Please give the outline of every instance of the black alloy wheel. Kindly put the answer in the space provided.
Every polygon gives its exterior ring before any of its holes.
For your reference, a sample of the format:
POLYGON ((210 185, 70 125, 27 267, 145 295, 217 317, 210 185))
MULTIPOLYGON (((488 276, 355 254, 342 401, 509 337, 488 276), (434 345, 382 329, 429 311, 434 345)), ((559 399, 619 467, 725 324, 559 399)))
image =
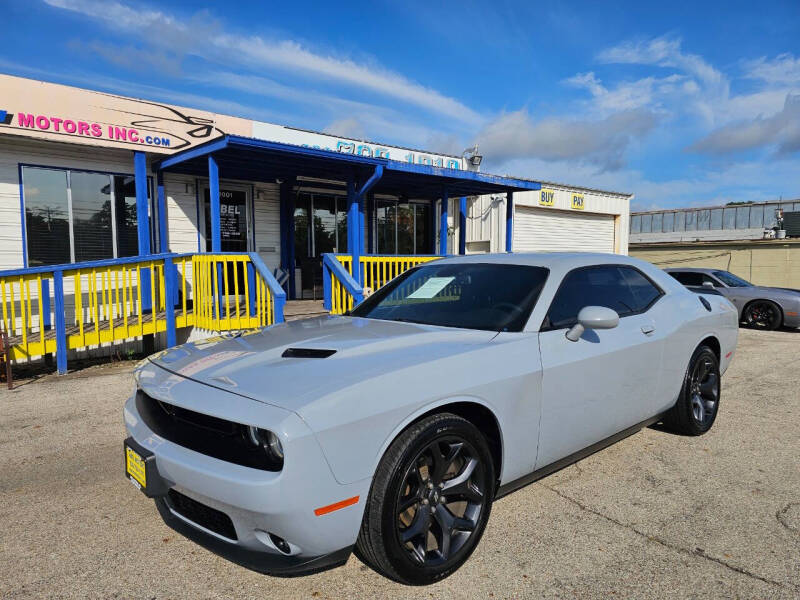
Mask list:
POLYGON ((719 360, 716 354, 709 346, 701 345, 694 352, 690 360, 679 398, 674 406, 665 415, 663 421, 666 427, 677 433, 694 436, 701 435, 707 432, 713 425, 717 416, 719 408, 721 385, 721 378, 719 370, 719 360))
POLYGON ((750 327, 765 330, 774 330, 781 326, 782 320, 782 313, 780 308, 774 302, 767 300, 757 300, 747 305, 743 315, 745 323, 750 327))
POLYGON ((477 453, 467 441, 457 436, 436 439, 416 456, 407 470, 396 501, 398 541, 404 546, 414 560, 423 566, 436 566, 444 564, 462 548, 477 527, 487 490, 481 488, 484 468, 477 457, 477 453))
POLYGON ((373 482, 356 548, 357 555, 377 571, 399 582, 412 585, 429 584, 448 576, 465 562, 480 540, 490 513, 494 489, 494 467, 491 454, 483 435, 468 421, 451 413, 428 416, 399 435, 382 459, 373 482))
POLYGON ((720 378, 714 360, 707 355, 703 355, 695 362, 690 381, 691 391, 691 405, 693 418, 699 427, 708 429, 715 418, 719 399, 720 378))

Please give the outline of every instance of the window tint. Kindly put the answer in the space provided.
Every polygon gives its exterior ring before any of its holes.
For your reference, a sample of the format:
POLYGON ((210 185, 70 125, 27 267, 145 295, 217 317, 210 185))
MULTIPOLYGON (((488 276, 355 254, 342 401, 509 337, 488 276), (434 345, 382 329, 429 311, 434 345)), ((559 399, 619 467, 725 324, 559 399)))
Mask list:
POLYGON ((521 331, 525 324, 547 278, 548 270, 540 267, 522 265, 467 263, 442 265, 434 263, 408 270, 353 309, 351 315, 357 317, 493 331, 521 331))
POLYGON ((553 328, 569 327, 576 322, 579 311, 586 306, 603 306, 615 310, 621 317, 644 311, 662 292, 636 269, 624 266, 607 265, 603 266, 578 269, 568 274, 562 283, 554 299, 547 316, 546 324, 553 328))
POLYGON ((701 273, 691 272, 670 272, 669 274, 675 279, 682 284, 688 286, 701 286, 703 281, 703 276, 701 273))

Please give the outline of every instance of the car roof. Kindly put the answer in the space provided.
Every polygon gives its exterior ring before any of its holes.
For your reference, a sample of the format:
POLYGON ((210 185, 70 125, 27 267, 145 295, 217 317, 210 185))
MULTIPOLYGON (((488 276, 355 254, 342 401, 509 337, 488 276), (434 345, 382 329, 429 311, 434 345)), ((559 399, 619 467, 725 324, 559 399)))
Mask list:
POLYGON ((558 267, 562 269, 569 269, 584 266, 604 264, 637 264, 641 261, 627 256, 607 253, 559 252, 537 252, 533 253, 500 253, 463 255, 446 257, 437 261, 439 264, 448 263, 488 263, 538 266, 548 268, 558 267))
POLYGON ((724 271, 724 269, 702 268, 665 268, 664 270, 667 272, 692 272, 697 273, 712 274, 718 271, 724 271))

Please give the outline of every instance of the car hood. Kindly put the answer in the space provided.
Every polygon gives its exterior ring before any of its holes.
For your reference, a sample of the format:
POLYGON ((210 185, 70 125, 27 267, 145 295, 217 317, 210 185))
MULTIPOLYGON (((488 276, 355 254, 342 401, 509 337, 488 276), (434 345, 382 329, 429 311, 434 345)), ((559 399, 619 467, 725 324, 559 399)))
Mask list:
POLYGON ((297 412, 306 404, 317 398, 357 384, 392 370, 428 363, 474 349, 476 345, 487 344, 496 336, 496 332, 459 329, 361 318, 325 316, 282 324, 259 331, 230 336, 219 336, 178 346, 150 357, 150 362, 176 375, 259 401, 297 412), (335 351, 327 357, 313 358, 283 356, 290 349, 335 351))

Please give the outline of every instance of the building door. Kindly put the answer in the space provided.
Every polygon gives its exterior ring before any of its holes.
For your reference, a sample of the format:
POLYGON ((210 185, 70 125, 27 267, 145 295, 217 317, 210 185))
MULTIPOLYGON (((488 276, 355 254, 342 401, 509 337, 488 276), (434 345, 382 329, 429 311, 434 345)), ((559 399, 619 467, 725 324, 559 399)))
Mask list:
POLYGON ((295 225, 295 251, 296 267, 300 272, 300 284, 297 294, 299 298, 317 299, 322 297, 322 256, 326 253, 347 253, 347 226, 346 211, 347 205, 345 197, 327 193, 298 192, 296 200, 294 217, 295 225))
MULTIPOLYGON (((225 252, 246 252, 250 250, 250 243, 252 227, 250 216, 252 212, 250 208, 251 198, 247 189, 231 186, 222 186, 220 190, 220 251, 225 252)), ((204 191, 203 217, 204 225, 203 234, 205 251, 209 253, 212 249, 211 229, 210 190, 206 187, 204 191)))
POLYGON ((611 253, 615 252, 615 221, 613 215, 563 211, 554 209, 516 206, 514 218, 513 252, 558 251, 577 251, 611 253))

